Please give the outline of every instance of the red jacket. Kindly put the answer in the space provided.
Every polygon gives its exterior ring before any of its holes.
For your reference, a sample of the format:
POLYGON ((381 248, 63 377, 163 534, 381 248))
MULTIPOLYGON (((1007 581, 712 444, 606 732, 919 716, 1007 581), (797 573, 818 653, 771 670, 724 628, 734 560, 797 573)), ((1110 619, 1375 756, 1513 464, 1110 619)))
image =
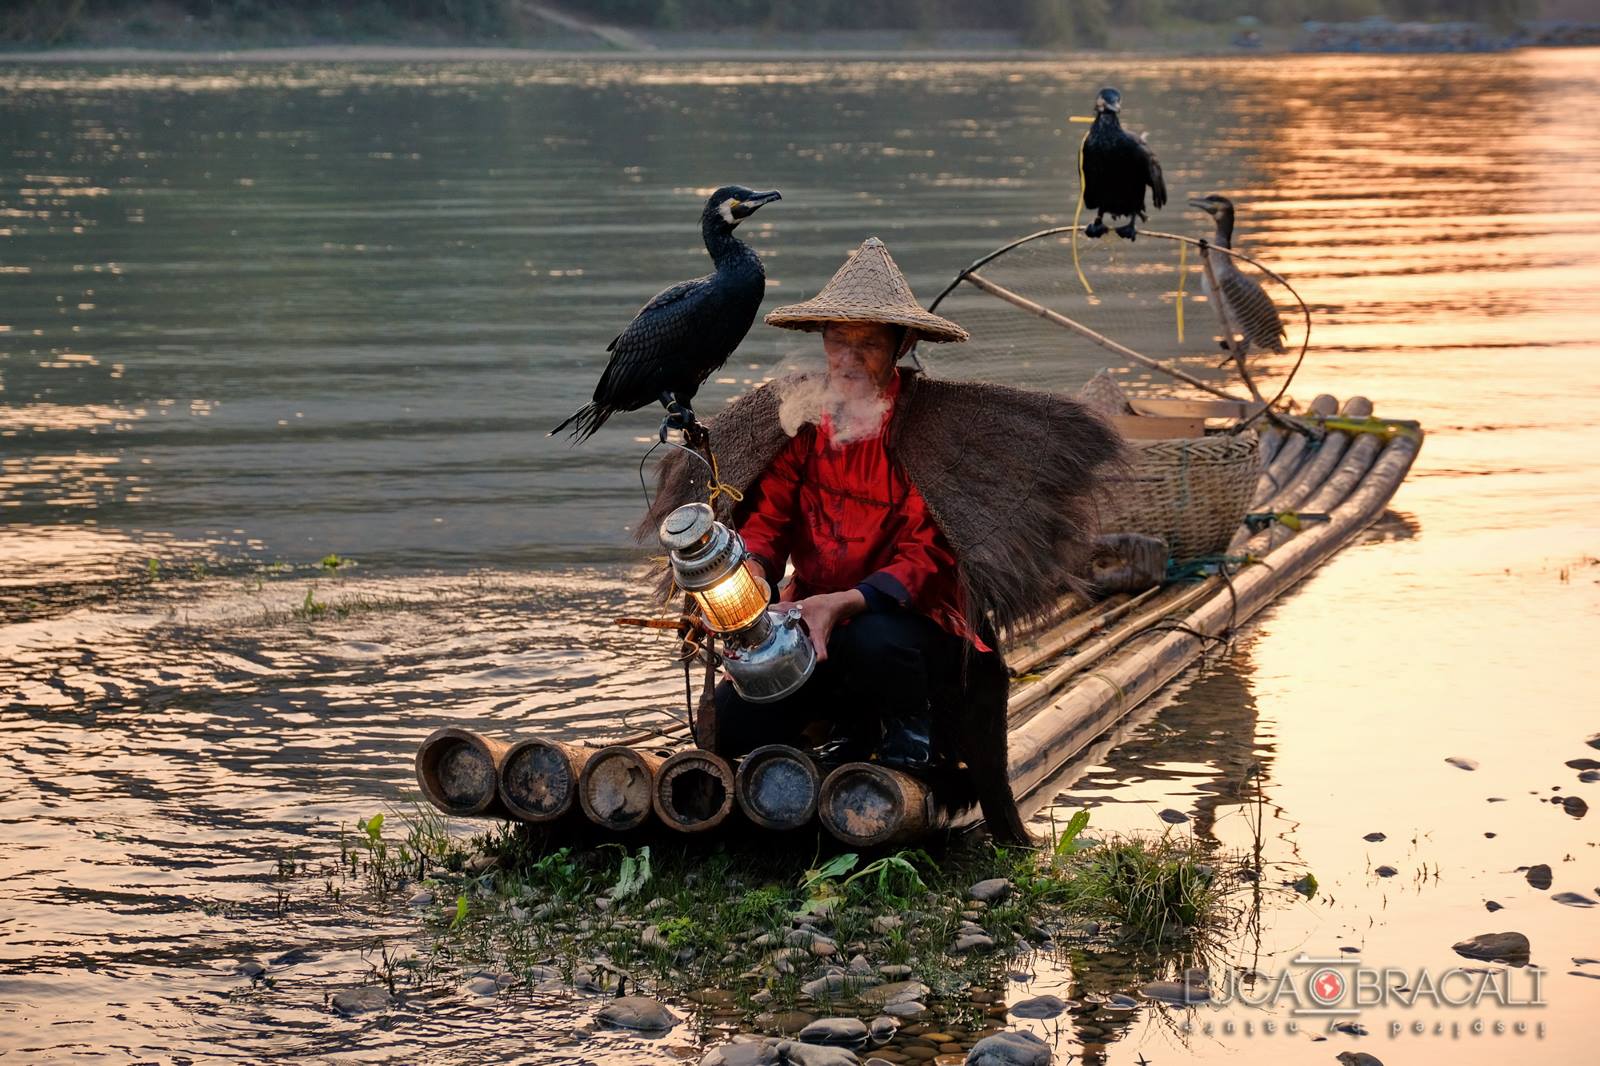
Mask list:
POLYGON ((967 627, 954 553, 933 520, 925 501, 886 448, 886 429, 901 388, 898 372, 887 389, 892 404, 877 435, 836 447, 826 418, 820 427, 807 425, 789 441, 747 494, 739 530, 748 550, 760 559, 769 577, 776 583, 790 559, 794 565, 794 584, 788 600, 857 587, 867 599, 869 610, 914 609, 987 651, 967 627))

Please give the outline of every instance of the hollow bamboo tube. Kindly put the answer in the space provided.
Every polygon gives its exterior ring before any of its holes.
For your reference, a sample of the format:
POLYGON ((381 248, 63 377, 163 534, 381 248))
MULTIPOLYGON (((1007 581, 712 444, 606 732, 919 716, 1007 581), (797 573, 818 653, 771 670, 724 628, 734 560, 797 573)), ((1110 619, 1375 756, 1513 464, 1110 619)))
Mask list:
POLYGON ((818 815, 829 832, 843 842, 858 847, 870 847, 918 836, 932 827, 930 793, 927 785, 908 774, 873 763, 849 763, 835 769, 822 783, 818 804, 818 815))
POLYGON ((735 793, 740 809, 756 825, 775 830, 795 829, 808 824, 816 813, 821 780, 815 764, 805 753, 789 745, 773 744, 754 749, 741 760, 736 777, 735 793))
POLYGON ((664 758, 654 753, 620 745, 614 745, 592 752, 581 770, 578 783, 578 798, 582 810, 591 821, 605 828, 619 831, 635 828, 647 820, 653 809, 652 800, 655 778, 664 758))
POLYGON ((424 740, 417 751, 415 767, 419 787, 427 800, 441 811, 458 816, 504 816, 506 812, 497 799, 499 771, 510 748, 509 741, 486 737, 461 727, 449 726, 438 729, 424 740))
POLYGON ((1127 347, 1065 316, 999 285, 976 273, 967 273, 963 279, 976 287, 1020 308, 1070 330, 1112 352, 1148 368, 1169 376, 1215 396, 1238 403, 1249 403, 1247 399, 1233 395, 1176 367, 1170 366, 1127 347))
MULTIPOLYGON (((1287 485, 1304 459, 1307 446, 1307 436, 1301 432, 1289 433, 1274 457, 1266 466, 1259 478, 1250 503, 1251 510, 1259 510, 1275 494, 1287 485)), ((1312 400, 1307 412, 1312 415, 1331 416, 1338 411, 1338 401, 1328 394, 1320 394, 1312 400)))
MULTIPOLYGON (((1266 499, 1252 504, 1253 511, 1276 513, 1304 509, 1305 501, 1325 483, 1336 468, 1350 443, 1350 434, 1334 431, 1325 434, 1313 451, 1302 456, 1298 466, 1284 475, 1284 483, 1266 499)), ((1236 554, 1243 551, 1247 542, 1255 544, 1258 554, 1264 541, 1242 526, 1230 540, 1228 554, 1236 554)), ((1346 401, 1339 412, 1348 417, 1363 418, 1371 414, 1373 405, 1366 398, 1357 396, 1346 401)), ((1332 397, 1318 396, 1318 402, 1332 397)))
MULTIPOLYGON (((1301 506, 1307 512, 1329 512, 1343 500, 1363 479, 1383 446, 1383 440, 1378 435, 1362 433, 1351 443, 1337 467, 1301 506)), ((1294 530, 1279 524, 1275 524, 1252 537, 1247 548, 1258 553, 1275 551, 1297 535, 1294 530)))
POLYGON ((735 786, 733 770, 726 760, 704 749, 690 748, 675 753, 662 762, 655 776, 651 802, 657 815, 669 828, 688 833, 704 832, 716 827, 726 820, 733 808, 735 786))
POLYGON ((498 784, 500 801, 514 817, 524 821, 538 823, 554 821, 568 812, 576 801, 582 769, 595 748, 542 738, 525 738, 513 744, 500 770, 498 784))

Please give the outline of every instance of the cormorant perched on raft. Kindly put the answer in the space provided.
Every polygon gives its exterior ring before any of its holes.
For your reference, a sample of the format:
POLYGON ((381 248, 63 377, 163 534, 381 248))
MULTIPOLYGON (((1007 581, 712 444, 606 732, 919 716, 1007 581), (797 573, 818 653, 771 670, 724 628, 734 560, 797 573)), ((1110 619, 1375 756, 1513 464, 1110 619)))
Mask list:
POLYGON ((1082 192, 1084 206, 1096 211, 1096 219, 1085 228, 1085 236, 1098 239, 1108 231, 1102 216, 1126 217, 1130 220, 1114 232, 1128 240, 1136 240, 1136 221, 1146 220, 1145 189, 1149 185, 1153 206, 1160 210, 1167 201, 1167 191, 1159 161, 1143 139, 1126 132, 1120 125, 1121 94, 1114 88, 1103 88, 1096 98, 1096 116, 1081 146, 1082 192))
POLYGON ((711 274, 671 286, 654 296, 607 348, 612 354, 589 403, 549 432, 551 436, 570 426, 577 443, 589 438, 616 411, 636 411, 658 400, 669 412, 660 429, 663 441, 669 428, 689 429, 697 424, 690 403, 704 380, 723 365, 749 331, 765 292, 765 273, 758 253, 732 234, 736 226, 766 203, 782 199, 777 191, 758 192, 737 185, 718 188, 707 200, 701 217, 702 240, 715 265, 711 274))
MULTIPOLYGON (((1283 353, 1287 332, 1275 304, 1257 281, 1240 271, 1233 256, 1224 254, 1210 257, 1220 300, 1230 322, 1243 338, 1245 349, 1283 353)), ((1224 249, 1231 249, 1236 210, 1229 199, 1216 193, 1202 198, 1190 199, 1189 204, 1211 215, 1217 224, 1211 244, 1224 249)), ((1225 338, 1223 348, 1230 349, 1233 338, 1225 338)))

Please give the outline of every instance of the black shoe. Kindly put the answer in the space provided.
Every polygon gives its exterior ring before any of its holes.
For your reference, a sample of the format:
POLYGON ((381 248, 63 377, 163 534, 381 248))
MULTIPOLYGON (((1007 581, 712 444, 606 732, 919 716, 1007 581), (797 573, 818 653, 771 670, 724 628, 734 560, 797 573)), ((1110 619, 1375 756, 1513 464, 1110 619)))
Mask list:
POLYGON ((840 765, 851 762, 865 761, 872 754, 872 744, 864 739, 841 732, 835 731, 828 739, 814 749, 811 754, 817 762, 828 765, 840 765))
POLYGON ((879 749, 880 760, 883 765, 898 769, 919 770, 930 768, 934 761, 930 727, 926 721, 921 719, 895 719, 887 723, 884 737, 879 749))

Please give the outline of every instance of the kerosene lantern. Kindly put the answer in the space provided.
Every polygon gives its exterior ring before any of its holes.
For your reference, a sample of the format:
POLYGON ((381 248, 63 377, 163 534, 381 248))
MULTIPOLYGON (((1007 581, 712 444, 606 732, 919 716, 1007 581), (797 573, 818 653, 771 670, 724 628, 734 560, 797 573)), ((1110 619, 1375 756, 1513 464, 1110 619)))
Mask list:
POLYGON ((745 700, 758 703, 777 701, 796 691, 810 676, 816 663, 815 649, 799 622, 801 613, 795 608, 781 613, 768 607, 768 592, 744 565, 749 555, 739 534, 716 520, 712 507, 701 502, 679 506, 663 520, 657 533, 662 547, 667 550, 676 585, 692 595, 709 628, 724 638, 723 663, 734 687, 745 700))

